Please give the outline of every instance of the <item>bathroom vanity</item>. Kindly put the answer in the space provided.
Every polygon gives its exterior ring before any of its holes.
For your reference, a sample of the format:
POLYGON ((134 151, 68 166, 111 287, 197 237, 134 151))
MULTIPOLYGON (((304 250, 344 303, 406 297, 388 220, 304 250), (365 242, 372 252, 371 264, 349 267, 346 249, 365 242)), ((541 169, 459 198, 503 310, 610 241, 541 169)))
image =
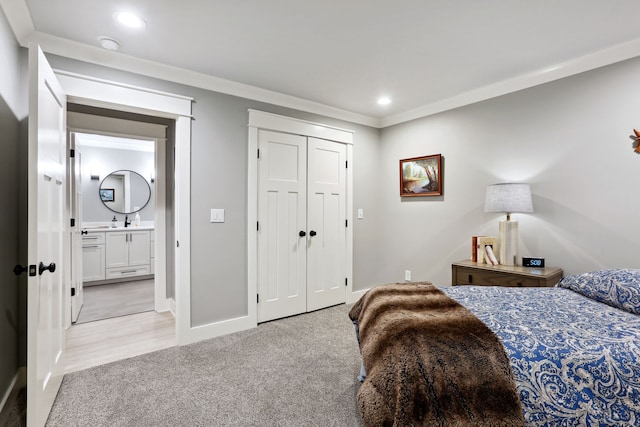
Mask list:
POLYGON ((147 226, 140 227, 92 228, 83 229, 82 242, 83 264, 83 282, 90 285, 94 282, 108 280, 114 280, 154 274, 154 228, 147 226))

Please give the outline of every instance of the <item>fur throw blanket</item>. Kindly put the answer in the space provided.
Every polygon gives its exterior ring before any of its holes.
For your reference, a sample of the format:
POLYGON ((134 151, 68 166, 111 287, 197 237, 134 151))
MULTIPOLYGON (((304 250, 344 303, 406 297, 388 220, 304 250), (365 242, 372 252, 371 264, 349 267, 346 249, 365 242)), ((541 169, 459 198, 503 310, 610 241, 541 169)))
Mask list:
POLYGON ((523 415, 508 358, 498 337, 481 321, 467 309, 428 282, 384 285, 371 289, 350 310, 349 317, 356 323, 366 376, 356 397, 365 426, 524 426, 523 415))

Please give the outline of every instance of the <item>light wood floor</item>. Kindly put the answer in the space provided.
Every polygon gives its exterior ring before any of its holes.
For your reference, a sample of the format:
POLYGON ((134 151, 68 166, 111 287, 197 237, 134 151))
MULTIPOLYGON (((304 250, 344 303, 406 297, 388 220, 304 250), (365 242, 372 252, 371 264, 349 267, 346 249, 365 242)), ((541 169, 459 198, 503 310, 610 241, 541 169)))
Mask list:
POLYGON ((87 322, 154 310, 154 278, 141 280, 99 285, 84 286, 83 297, 84 302, 77 320, 76 324, 85 323, 87 322))
POLYGON ((176 345, 175 330, 175 320, 171 312, 159 313, 153 311, 74 325, 67 331, 66 338, 65 373, 73 372, 174 346, 176 345))

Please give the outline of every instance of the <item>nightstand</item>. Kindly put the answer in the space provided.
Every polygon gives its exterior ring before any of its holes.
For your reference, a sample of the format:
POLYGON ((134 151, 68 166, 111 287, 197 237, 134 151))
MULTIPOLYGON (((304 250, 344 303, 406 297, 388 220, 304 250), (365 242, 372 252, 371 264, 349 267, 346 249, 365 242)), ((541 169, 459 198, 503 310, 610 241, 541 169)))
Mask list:
POLYGON ((500 286, 511 287, 551 287, 560 281, 563 275, 563 270, 555 267, 538 268, 515 266, 480 264, 467 260, 452 263, 452 285, 500 286))

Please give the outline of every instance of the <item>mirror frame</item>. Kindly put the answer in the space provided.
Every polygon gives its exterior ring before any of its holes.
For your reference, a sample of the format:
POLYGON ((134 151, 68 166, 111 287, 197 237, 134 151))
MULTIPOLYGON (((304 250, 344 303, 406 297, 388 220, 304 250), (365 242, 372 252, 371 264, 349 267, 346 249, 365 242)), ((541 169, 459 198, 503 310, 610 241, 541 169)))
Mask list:
POLYGON ((111 211, 115 213, 127 215, 139 212, 143 209, 148 205, 151 198, 151 193, 152 191, 150 183, 139 173, 135 171, 127 169, 120 169, 110 172, 100 183, 98 190, 98 195, 100 200, 105 207, 111 211), (124 212, 116 210, 108 206, 106 202, 110 202, 115 200, 116 195, 116 191, 111 188, 103 188, 103 185, 108 178, 112 175, 116 174, 119 172, 129 172, 136 175, 140 177, 146 185, 148 190, 148 195, 145 202, 140 208, 136 210, 132 210, 128 212, 124 212))

